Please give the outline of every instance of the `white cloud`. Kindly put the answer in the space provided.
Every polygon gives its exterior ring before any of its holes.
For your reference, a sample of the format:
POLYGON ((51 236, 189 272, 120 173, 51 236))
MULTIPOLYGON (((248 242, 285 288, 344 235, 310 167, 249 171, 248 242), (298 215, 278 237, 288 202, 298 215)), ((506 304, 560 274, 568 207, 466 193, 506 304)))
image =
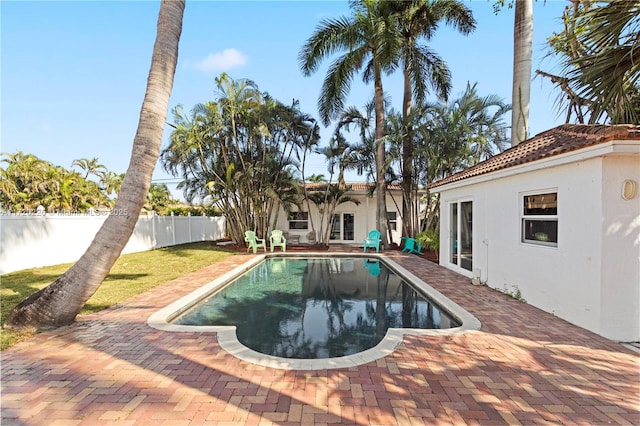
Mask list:
POLYGON ((194 67, 199 70, 205 72, 226 71, 236 67, 242 66, 246 64, 248 59, 246 55, 239 51, 233 48, 223 49, 222 52, 211 53, 204 59, 194 64, 194 67))

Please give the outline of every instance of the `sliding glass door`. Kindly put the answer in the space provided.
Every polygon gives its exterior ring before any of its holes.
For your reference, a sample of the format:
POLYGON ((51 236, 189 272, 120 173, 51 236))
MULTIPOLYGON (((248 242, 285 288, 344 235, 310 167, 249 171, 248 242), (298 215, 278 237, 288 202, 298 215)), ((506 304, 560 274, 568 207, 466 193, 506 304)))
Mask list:
POLYGON ((465 201, 463 202, 455 202, 450 204, 449 215, 450 230, 449 237, 449 262, 469 271, 472 271, 472 266, 473 254, 472 252, 473 242, 472 238, 473 234, 472 230, 473 220, 473 206, 472 201, 465 201))

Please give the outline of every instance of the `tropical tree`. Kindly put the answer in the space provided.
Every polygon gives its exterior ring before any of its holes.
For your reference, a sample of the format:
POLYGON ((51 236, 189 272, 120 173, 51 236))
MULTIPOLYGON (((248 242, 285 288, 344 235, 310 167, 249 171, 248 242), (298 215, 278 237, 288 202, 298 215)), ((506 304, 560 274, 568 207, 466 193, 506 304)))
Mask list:
POLYGON ((0 172, 2 179, 0 186, 0 199, 3 209, 19 212, 34 211, 41 206, 47 211, 85 212, 91 208, 107 205, 107 197, 98 184, 85 178, 77 172, 68 170, 60 166, 56 166, 31 154, 24 154, 19 151, 14 154, 3 153, 2 162, 6 167, 0 167, 0 172))
POLYGON ((388 244, 386 224, 385 172, 384 99, 382 80, 382 74, 393 72, 397 67, 397 59, 395 53, 400 49, 395 18, 378 0, 356 0, 350 2, 352 16, 322 20, 312 35, 303 46, 299 54, 299 64, 304 75, 308 76, 316 72, 322 61, 337 53, 345 52, 331 64, 324 80, 318 102, 318 109, 323 123, 327 125, 343 110, 353 77, 358 72, 362 71, 363 81, 368 84, 373 81, 374 87, 376 162, 376 227, 381 231, 383 246, 388 244))
POLYGON ((120 174, 110 171, 109 171, 103 175, 100 181, 101 188, 108 198, 113 195, 117 196, 120 190, 125 173, 120 174))
POLYGON ((172 201, 172 197, 170 192, 166 184, 151 183, 147 196, 147 205, 150 210, 157 212, 159 212, 161 208, 168 206, 172 201))
POLYGON ((402 147, 402 160, 401 164, 403 196, 402 213, 406 236, 414 236, 418 215, 415 209, 414 197, 416 180, 413 168, 414 143, 413 130, 408 124, 414 97, 419 104, 425 102, 430 86, 440 99, 447 100, 451 86, 451 74, 444 60, 424 43, 430 41, 442 21, 466 36, 475 29, 476 22, 471 12, 462 2, 455 0, 411 0, 409 1, 393 1, 386 3, 392 13, 396 14, 401 39, 399 55, 402 63, 403 85, 402 117, 404 125, 402 147))
POLYGON ((0 169, 2 179, 0 181, 0 199, 3 209, 21 211, 35 209, 40 203, 42 196, 47 187, 45 179, 50 169, 54 168, 53 164, 46 162, 31 154, 25 154, 18 150, 15 154, 7 153, 3 153, 2 163, 6 166, 0 169))
POLYGON ((299 204, 301 192, 297 174, 301 169, 300 161, 317 145, 319 134, 317 124, 309 115, 300 111, 298 101, 286 105, 259 91, 255 83, 245 79, 235 80, 223 73, 216 81, 218 98, 213 101, 197 105, 187 115, 180 105, 174 109, 174 122, 170 145, 162 152, 162 162, 165 169, 176 176, 181 176, 183 180, 178 186, 183 191, 188 202, 197 198, 211 201, 225 214, 230 228, 230 235, 235 242, 243 243, 245 230, 256 230, 259 235, 265 235, 277 220, 280 207, 287 213, 299 204))
POLYGON ((185 0, 166 0, 161 3, 157 27, 157 31, 145 95, 141 109, 138 128, 134 139, 131 160, 115 206, 115 212, 121 213, 108 216, 84 255, 66 272, 51 284, 22 301, 11 312, 4 326, 13 327, 37 327, 60 326, 72 323, 86 302, 99 287, 115 262, 132 234, 148 192, 154 167, 158 159, 177 59, 185 0))
POLYGON ((418 127, 421 132, 422 143, 417 146, 429 149, 428 155, 424 155, 424 159, 431 160, 426 168, 426 180, 422 183, 427 184, 474 165, 505 149, 507 139, 506 132, 507 126, 504 120, 505 115, 511 108, 495 95, 479 96, 477 90, 477 84, 467 84, 466 90, 457 98, 447 103, 427 104, 422 107, 422 115, 426 117, 424 125, 418 127))
MULTIPOLYGON (((478 95, 476 84, 472 85, 468 84, 466 90, 459 97, 448 102, 428 103, 417 105, 410 117, 416 130, 414 138, 416 146, 416 151, 414 167, 419 173, 419 184, 426 186, 430 183, 443 178, 463 169, 470 167, 504 149, 508 143, 507 128, 504 118, 511 107, 494 95, 482 96, 478 95)), ((422 213, 422 230, 427 229, 436 224, 439 201, 439 196, 426 195, 426 206, 422 213)), ((392 139, 396 144, 400 143, 401 137, 392 135, 392 139)))
POLYGON ((77 159, 72 162, 72 167, 76 166, 85 172, 84 179, 88 179, 89 175, 95 175, 100 181, 107 172, 106 168, 103 164, 99 163, 98 159, 95 157, 91 159, 83 158, 77 159))
POLYGON ((566 8, 563 17, 564 27, 562 32, 553 35, 548 40, 553 55, 561 57, 562 68, 558 74, 537 70, 538 74, 548 78, 559 87, 562 92, 558 105, 566 108, 566 123, 573 117, 580 123, 595 123, 607 120, 615 124, 640 122, 640 49, 640 3, 632 1, 608 1, 604 2, 572 0, 572 7, 566 8))

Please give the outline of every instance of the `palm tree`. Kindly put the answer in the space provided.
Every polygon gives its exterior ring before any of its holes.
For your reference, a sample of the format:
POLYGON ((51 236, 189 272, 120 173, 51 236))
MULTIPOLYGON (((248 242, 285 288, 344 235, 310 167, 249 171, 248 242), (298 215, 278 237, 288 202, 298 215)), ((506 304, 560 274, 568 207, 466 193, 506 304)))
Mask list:
POLYGON ((154 167, 158 159, 177 59, 185 0, 166 0, 161 3, 157 27, 157 32, 144 100, 141 109, 138 128, 134 140, 131 159, 114 211, 122 213, 109 216, 82 257, 66 272, 51 284, 20 302, 10 313, 5 325, 12 327, 43 327, 60 326, 72 323, 86 302, 99 287, 115 262, 129 239, 137 222, 149 188, 154 167))
POLYGON ((529 124, 530 90, 531 82, 532 54, 533 32, 533 0, 515 0, 514 37, 514 59, 512 92, 511 145, 514 146, 528 138, 529 124))
MULTIPOLYGON (((358 138, 357 142, 348 144, 348 150, 344 151, 339 159, 339 164, 341 168, 341 174, 347 169, 355 170, 359 176, 365 174, 367 182, 375 182, 376 176, 375 158, 376 154, 374 108, 374 102, 367 102, 362 110, 354 106, 348 107, 340 113, 334 134, 335 141, 345 141, 341 143, 346 144, 346 139, 342 131, 346 131, 348 135, 353 130, 357 130, 358 138)), ((384 169, 387 170, 387 165, 388 156, 385 156, 385 162, 384 169)))
POLYGON ((589 100, 591 109, 590 123, 595 123, 605 117, 614 123, 640 123, 640 103, 638 94, 640 89, 640 5, 637 1, 606 1, 603 6, 590 9, 578 16, 576 26, 581 29, 577 36, 584 53, 574 61, 567 63, 569 86, 579 97, 589 100))
POLYGON ((102 191, 104 191, 105 195, 109 198, 113 193, 116 197, 120 190, 125 174, 124 173, 118 174, 114 172, 109 171, 102 177, 100 182, 102 191))
POLYGON ((428 93, 428 86, 432 87, 439 98, 446 101, 451 87, 451 74, 445 62, 425 44, 420 44, 420 40, 429 41, 442 21, 466 36, 475 29, 476 22, 468 8, 458 0, 413 0, 400 2, 394 1, 388 3, 392 12, 396 14, 398 20, 401 51, 397 53, 401 56, 404 84, 402 114, 404 126, 402 149, 403 225, 405 223, 408 236, 414 236, 417 214, 414 210, 413 190, 416 182, 413 169, 413 130, 408 126, 414 97, 418 103, 423 103, 428 93))
POLYGON ((147 197, 147 203, 151 211, 159 212, 159 208, 165 207, 171 203, 172 199, 171 194, 166 184, 151 183, 147 197))
POLYGON ((106 167, 98 162, 98 158, 94 157, 95 158, 89 159, 85 158, 77 159, 72 162, 72 167, 76 166, 85 172, 84 179, 86 180, 89 175, 93 175, 100 179, 107 173, 106 167))
POLYGON ((2 162, 6 164, 6 168, 0 168, 2 179, 0 185, 0 202, 3 208, 18 211, 24 211, 35 210, 41 205, 50 211, 60 211, 84 212, 91 208, 105 204, 107 200, 105 195, 97 183, 86 179, 77 172, 68 170, 60 166, 56 166, 31 154, 24 154, 19 151, 15 154, 3 154, 2 162))
POLYGON ((394 53, 400 50, 395 18, 378 0, 351 0, 350 5, 353 12, 352 16, 335 19, 323 20, 299 52, 299 64, 304 75, 308 76, 315 72, 323 60, 338 52, 344 52, 330 67, 323 83, 318 103, 318 108, 322 121, 326 126, 343 108, 354 74, 362 70, 364 83, 374 82, 376 161, 376 203, 377 209, 376 226, 381 232, 383 245, 387 245, 385 179, 384 96, 382 81, 382 72, 390 73, 398 66, 394 53))
POLYGON ((0 201, 4 208, 18 211, 34 209, 40 204, 41 196, 46 190, 45 186, 46 178, 50 170, 54 168, 52 164, 42 160, 32 154, 25 154, 18 150, 15 154, 3 153, 2 163, 6 165, 2 170, 2 180, 0 180, 0 201))
POLYGON ((317 125, 310 115, 301 112, 298 101, 294 100, 290 105, 286 105, 259 91, 256 84, 246 79, 235 80, 223 73, 216 81, 218 98, 214 101, 196 105, 189 115, 179 106, 174 109, 174 122, 169 145, 162 153, 162 161, 164 168, 175 176, 180 175, 184 180, 177 186, 184 191, 185 197, 189 202, 196 198, 212 201, 226 216, 231 238, 237 243, 244 243, 244 232, 250 229, 264 235, 276 220, 280 205, 287 213, 298 202, 300 189, 296 173, 300 167, 299 162, 316 145, 319 138, 317 125))
MULTIPOLYGON (((417 105, 410 116, 414 122, 413 126, 416 130, 414 139, 416 147, 415 167, 419 172, 419 182, 426 186, 430 183, 473 165, 503 150, 508 142, 506 131, 507 127, 504 117, 511 108, 494 95, 479 96, 475 85, 468 84, 464 93, 459 97, 447 103, 442 102, 417 105)), ((423 213, 422 229, 428 228, 431 223, 435 224, 439 201, 439 196, 429 196, 423 213)))

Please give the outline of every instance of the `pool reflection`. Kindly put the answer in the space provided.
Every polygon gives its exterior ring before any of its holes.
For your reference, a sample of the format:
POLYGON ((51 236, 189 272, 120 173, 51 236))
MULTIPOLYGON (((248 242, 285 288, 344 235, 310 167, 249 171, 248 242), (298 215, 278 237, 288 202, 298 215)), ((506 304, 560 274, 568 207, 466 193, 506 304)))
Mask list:
POLYGON ((373 259, 325 258, 320 259, 272 258, 260 264, 218 293, 177 319, 174 323, 188 325, 236 325, 238 341, 258 352, 285 358, 309 359, 330 358, 353 354, 371 348, 380 342, 389 328, 447 328, 460 326, 458 322, 429 302, 412 287, 403 281, 381 261, 373 259))

